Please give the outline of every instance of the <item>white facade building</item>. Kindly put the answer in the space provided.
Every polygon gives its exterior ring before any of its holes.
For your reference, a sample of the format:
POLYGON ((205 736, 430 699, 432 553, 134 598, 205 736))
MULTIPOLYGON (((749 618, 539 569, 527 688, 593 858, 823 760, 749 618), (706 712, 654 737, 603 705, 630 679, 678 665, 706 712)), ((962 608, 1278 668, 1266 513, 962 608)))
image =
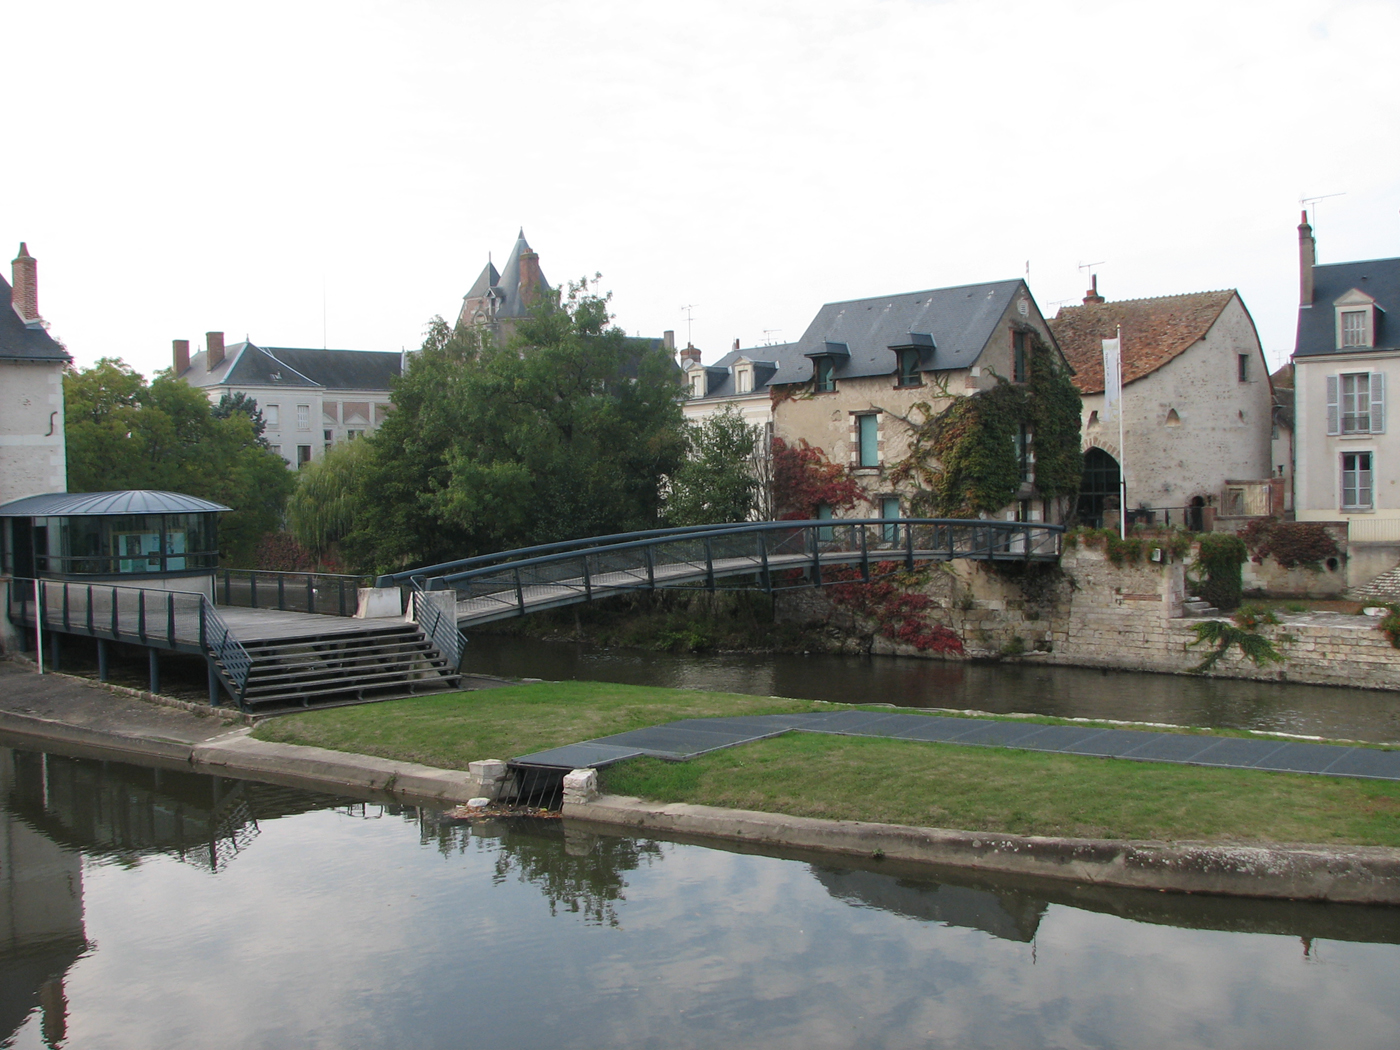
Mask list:
POLYGON ((0 503, 27 496, 67 491, 63 385, 63 375, 72 358, 50 334, 37 309, 37 264, 23 243, 12 265, 13 286, 0 277, 0 503))

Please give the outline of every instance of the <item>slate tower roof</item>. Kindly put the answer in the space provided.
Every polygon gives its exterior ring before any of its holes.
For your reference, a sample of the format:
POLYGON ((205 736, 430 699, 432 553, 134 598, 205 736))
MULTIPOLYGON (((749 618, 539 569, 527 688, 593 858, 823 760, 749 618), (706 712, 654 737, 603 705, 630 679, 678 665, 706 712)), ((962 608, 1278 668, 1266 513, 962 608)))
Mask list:
POLYGON ((463 305, 458 318, 458 325, 489 324, 526 317, 537 298, 551 289, 540 268, 538 254, 532 250, 521 229, 503 269, 498 272, 490 260, 463 299, 463 305))

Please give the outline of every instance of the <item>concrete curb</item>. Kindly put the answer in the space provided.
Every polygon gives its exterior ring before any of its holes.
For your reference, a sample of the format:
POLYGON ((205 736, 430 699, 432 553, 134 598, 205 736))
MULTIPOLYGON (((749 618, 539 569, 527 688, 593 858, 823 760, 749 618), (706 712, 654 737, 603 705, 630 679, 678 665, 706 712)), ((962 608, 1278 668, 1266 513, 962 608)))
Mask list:
POLYGON ((73 745, 118 759, 132 759, 149 758, 184 764, 189 763, 194 745, 190 742, 93 729, 35 715, 25 715, 0 710, 0 732, 34 742, 38 746, 57 744, 73 745))
POLYGON ((868 857, 881 857, 981 871, 1058 878, 1086 884, 1180 892, 1370 904, 1400 904, 1400 849, 1380 847, 1276 846, 1268 847, 1037 837, 919 828, 887 824, 815 819, 684 804, 656 804, 625 796, 602 796, 589 803, 565 803, 565 817, 612 825, 766 845, 812 849, 868 857))

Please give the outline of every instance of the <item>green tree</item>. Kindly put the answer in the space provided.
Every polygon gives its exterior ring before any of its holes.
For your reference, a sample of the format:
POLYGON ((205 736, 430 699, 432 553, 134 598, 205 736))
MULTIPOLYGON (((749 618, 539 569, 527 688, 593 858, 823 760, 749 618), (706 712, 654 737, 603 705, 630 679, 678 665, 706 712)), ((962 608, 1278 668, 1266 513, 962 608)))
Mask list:
POLYGON ((354 564, 389 569, 567 538, 653 527, 660 520, 663 483, 682 463, 685 445, 680 407, 681 389, 671 356, 647 342, 630 339, 610 322, 607 297, 579 282, 543 301, 504 347, 474 329, 451 330, 437 318, 394 390, 395 410, 372 438, 373 461, 364 465, 366 500, 340 550, 354 564))
POLYGON ((288 528, 295 540, 322 561, 344 540, 363 545, 367 540, 356 535, 359 530, 371 528, 371 521, 364 512, 369 505, 368 488, 376 468, 376 449, 371 441, 362 439, 340 443, 326 450, 322 459, 303 467, 299 473, 297 486, 287 504, 288 528))
POLYGON ((696 424, 687 425, 685 432, 689 454, 674 474, 666 504, 665 518, 668 525, 680 526, 748 521, 755 507, 757 490, 752 461, 760 428, 746 423, 736 408, 732 405, 696 424))
POLYGON ((69 491, 81 492, 147 489, 176 491, 220 502, 233 509, 220 520, 220 555, 235 565, 248 560, 261 535, 276 528, 295 481, 281 457, 270 451, 256 433, 251 414, 236 410, 219 419, 202 393, 164 371, 149 384, 121 360, 104 358, 91 368, 67 372, 64 389, 69 491))
POLYGON ((212 409, 213 416, 217 419, 229 418, 235 411, 247 415, 252 422, 255 436, 264 441, 264 434, 266 427, 265 420, 256 400, 240 390, 234 394, 226 393, 222 395, 219 402, 212 409))

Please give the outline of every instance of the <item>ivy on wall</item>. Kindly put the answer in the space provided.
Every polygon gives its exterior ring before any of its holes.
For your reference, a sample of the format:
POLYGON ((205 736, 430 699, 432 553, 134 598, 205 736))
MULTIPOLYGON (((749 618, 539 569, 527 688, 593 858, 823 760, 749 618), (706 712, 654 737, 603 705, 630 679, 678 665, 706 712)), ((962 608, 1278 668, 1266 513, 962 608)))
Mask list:
POLYGON ((1017 326, 1030 336, 1029 382, 1014 385, 999 375, 994 388, 958 398, 936 415, 926 401, 914 405, 910 417, 898 417, 912 429, 909 454, 891 469, 891 480, 915 487, 910 506, 915 515, 942 517, 971 517, 1000 510, 1015 499, 1022 483, 1016 437, 1022 424, 1032 429, 1035 486, 1039 496, 1049 499, 1078 494, 1083 467, 1080 437, 1081 400, 1069 376, 1039 332, 1030 326, 1017 326))
POLYGON ((817 518, 819 506, 826 505, 836 510, 848 510, 867 496, 846 467, 831 462, 821 448, 810 446, 804 438, 790 445, 775 436, 771 444, 773 505, 777 517, 782 520, 805 520, 817 518))

